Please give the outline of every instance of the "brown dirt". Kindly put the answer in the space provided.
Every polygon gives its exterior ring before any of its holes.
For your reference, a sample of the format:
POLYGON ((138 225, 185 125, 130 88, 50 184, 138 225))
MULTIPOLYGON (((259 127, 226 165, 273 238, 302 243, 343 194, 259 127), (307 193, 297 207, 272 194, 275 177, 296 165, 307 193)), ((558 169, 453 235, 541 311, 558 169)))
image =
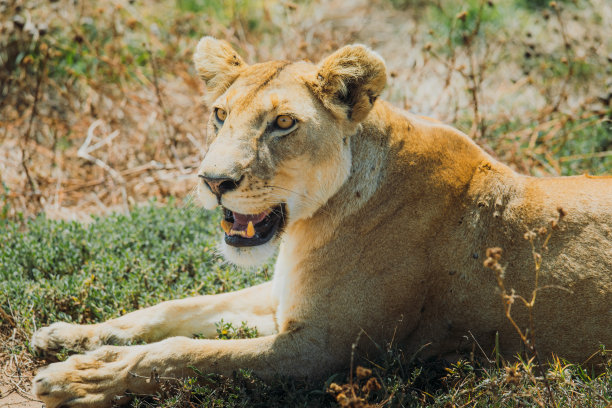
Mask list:
POLYGON ((34 400, 33 395, 22 393, 12 386, 4 383, 6 379, 5 377, 0 377, 0 407, 5 408, 41 408, 44 404, 40 401, 34 400))

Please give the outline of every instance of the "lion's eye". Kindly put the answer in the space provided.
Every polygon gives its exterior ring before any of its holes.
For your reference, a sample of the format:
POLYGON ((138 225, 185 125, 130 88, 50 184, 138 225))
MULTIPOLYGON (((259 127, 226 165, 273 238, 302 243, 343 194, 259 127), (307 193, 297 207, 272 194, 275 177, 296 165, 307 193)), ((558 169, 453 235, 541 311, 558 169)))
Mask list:
POLYGON ((217 120, 221 121, 219 122, 224 122, 227 117, 227 112, 224 110, 220 108, 216 108, 215 113, 217 120))
POLYGON ((288 115, 279 115, 276 119, 275 123, 278 128, 283 129, 288 129, 292 127, 295 123, 295 119, 288 115))

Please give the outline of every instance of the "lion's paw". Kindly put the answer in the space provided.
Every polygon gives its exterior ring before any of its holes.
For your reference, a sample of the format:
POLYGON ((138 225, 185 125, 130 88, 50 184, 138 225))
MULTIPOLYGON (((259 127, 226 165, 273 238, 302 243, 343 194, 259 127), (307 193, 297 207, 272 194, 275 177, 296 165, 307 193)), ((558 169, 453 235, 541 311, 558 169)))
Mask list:
POLYGON ((86 325, 82 325, 59 322, 37 330, 33 335, 30 343, 35 352, 40 355, 51 356, 56 352, 62 349, 66 349, 71 351, 82 352, 93 350, 104 345, 123 345, 130 344, 134 339, 129 332, 112 327, 105 323, 101 324, 86 325))
POLYGON ((126 347, 104 346, 92 352, 82 355, 75 355, 62 362, 52 364, 40 371, 33 380, 33 394, 45 403, 47 408, 64 407, 108 407, 116 403, 126 401, 124 396, 132 384, 140 392, 146 391, 147 385, 142 379, 134 377, 130 374, 135 365, 138 361, 140 353, 138 347, 126 347))
POLYGON ((59 322, 37 330, 33 335, 30 343, 35 352, 41 355, 48 355, 60 350, 65 349, 76 351, 84 351, 93 349, 100 345, 96 338, 98 336, 93 336, 93 326, 88 326, 59 322))

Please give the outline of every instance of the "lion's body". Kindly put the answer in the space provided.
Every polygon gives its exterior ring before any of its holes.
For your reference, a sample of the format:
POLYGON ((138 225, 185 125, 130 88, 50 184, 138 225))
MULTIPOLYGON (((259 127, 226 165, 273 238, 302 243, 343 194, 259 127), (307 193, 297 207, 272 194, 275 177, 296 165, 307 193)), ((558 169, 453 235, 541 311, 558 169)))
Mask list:
MULTIPOLYGON (((317 319, 336 319, 343 324, 329 324, 340 333, 329 332, 328 338, 344 339, 344 344, 329 347, 347 353, 360 327, 381 345, 394 335, 398 341, 409 344, 408 350, 421 350, 424 355, 441 355, 472 346, 474 339, 464 340, 469 330, 485 350, 493 350, 497 331, 502 354, 509 358, 525 347, 506 317, 494 273, 483 267, 486 248, 503 247, 506 286, 529 299, 535 286, 535 269, 530 243, 523 238, 526 231, 550 226, 559 206, 569 213, 554 233, 543 256, 538 286, 557 286, 539 290, 535 311, 537 347, 542 354, 556 353, 574 361, 584 361, 602 344, 610 344, 612 336, 612 178, 575 177, 537 178, 518 175, 486 154, 466 136, 449 127, 425 121, 397 110, 384 103, 377 103, 353 149, 353 160, 368 165, 357 167, 346 185, 315 217, 287 231, 288 238, 281 248, 281 261, 300 269, 292 272, 296 287, 285 287, 277 294, 291 299, 290 309, 307 303, 322 313, 317 319)), ((528 325, 526 309, 518 300, 512 314, 524 329, 528 325)))
MULTIPOLYGON (((363 329, 359 347, 367 354, 392 341, 409 352, 427 356, 442 356, 469 348, 476 342, 489 354, 498 339, 501 354, 509 358, 525 348, 505 314, 494 272, 483 267, 487 247, 502 247, 505 287, 529 299, 535 287, 535 271, 531 243, 522 238, 525 232, 546 226, 548 235, 561 207, 566 214, 553 232, 543 253, 535 309, 536 347, 543 357, 555 353, 576 362, 585 361, 601 344, 612 345, 612 177, 535 178, 522 176, 490 157, 464 134, 445 125, 405 113, 375 98, 382 88, 377 57, 353 48, 319 66, 280 63, 247 67, 225 46, 204 39, 196 56, 196 65, 218 106, 230 112, 226 120, 211 127, 215 135, 201 170, 208 179, 221 175, 236 180, 234 190, 220 194, 204 190, 203 202, 255 215, 281 200, 289 213, 277 238, 281 245, 273 281, 235 293, 172 301, 94 326, 54 325, 35 333, 32 344, 43 351, 64 345, 92 350, 111 341, 122 344, 136 340, 159 342, 141 346, 108 347, 53 365, 38 375, 34 390, 52 407, 78 394, 82 405, 108 405, 112 396, 128 388, 139 393, 151 389, 152 385, 128 373, 133 372, 148 378, 153 367, 163 376, 189 375, 187 365, 197 366, 199 370, 227 374, 244 367, 267 379, 279 373, 294 376, 318 376, 347 365, 353 344, 363 329), (355 79, 342 85, 363 92, 337 99, 325 99, 330 87, 339 86, 333 72, 347 74, 336 66, 354 53, 367 61, 365 86, 355 79), (185 339, 194 333, 214 334, 214 323, 220 320, 239 323, 245 320, 259 328, 261 338, 229 341, 185 339), (298 129, 287 135, 267 136, 265 113, 286 104, 286 110, 302 109, 298 129), (86 377, 104 374, 113 380, 89 392, 86 377), (224 70, 222 79, 212 67, 224 68, 223 58, 239 71, 224 70)), ((245 263, 270 250, 227 247, 223 250, 229 258, 245 263)), ((511 314, 522 327, 529 325, 525 308, 517 299, 511 314)))
MULTIPOLYGON (((416 269, 424 271, 424 299, 417 328, 410 333, 410 343, 414 347, 433 341, 431 353, 446 353, 468 345, 462 338, 470 330, 485 350, 492 350, 498 330, 502 354, 509 357, 524 347, 505 316, 494 273, 483 267, 486 247, 502 247, 506 287, 529 299, 535 286, 535 268, 530 243, 523 238, 525 232, 545 227, 551 232, 550 222, 558 217, 557 208, 563 208, 568 214, 548 242, 548 250, 536 248, 543 258, 538 287, 555 286, 539 291, 535 308, 536 343, 540 353, 549 355, 553 352, 575 361, 584 361, 602 344, 610 344, 612 335, 612 178, 569 177, 565 178, 537 178, 521 176, 489 157, 464 135, 447 127, 406 118, 413 129, 398 132, 397 138, 407 145, 398 161, 403 168, 398 172, 406 177, 402 184, 413 186, 404 191, 391 187, 383 200, 390 202, 390 196, 419 197, 417 203, 404 202, 402 216, 398 217, 389 242, 402 242, 401 235, 413 237, 402 250, 409 258, 411 251, 424 253, 416 269)), ((512 314, 524 329, 528 324, 525 307, 517 301, 512 314)), ((401 123, 403 119, 395 116, 391 123, 401 123)))

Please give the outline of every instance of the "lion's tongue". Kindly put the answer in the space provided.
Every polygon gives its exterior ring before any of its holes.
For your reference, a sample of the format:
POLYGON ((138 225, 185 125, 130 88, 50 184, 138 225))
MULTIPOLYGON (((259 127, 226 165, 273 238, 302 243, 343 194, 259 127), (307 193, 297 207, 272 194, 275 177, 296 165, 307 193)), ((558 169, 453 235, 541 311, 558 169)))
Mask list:
POLYGON ((241 214, 233 211, 234 224, 233 229, 239 230, 241 229, 245 229, 250 221, 255 225, 262 221, 269 213, 269 211, 265 211, 258 214, 241 214))

